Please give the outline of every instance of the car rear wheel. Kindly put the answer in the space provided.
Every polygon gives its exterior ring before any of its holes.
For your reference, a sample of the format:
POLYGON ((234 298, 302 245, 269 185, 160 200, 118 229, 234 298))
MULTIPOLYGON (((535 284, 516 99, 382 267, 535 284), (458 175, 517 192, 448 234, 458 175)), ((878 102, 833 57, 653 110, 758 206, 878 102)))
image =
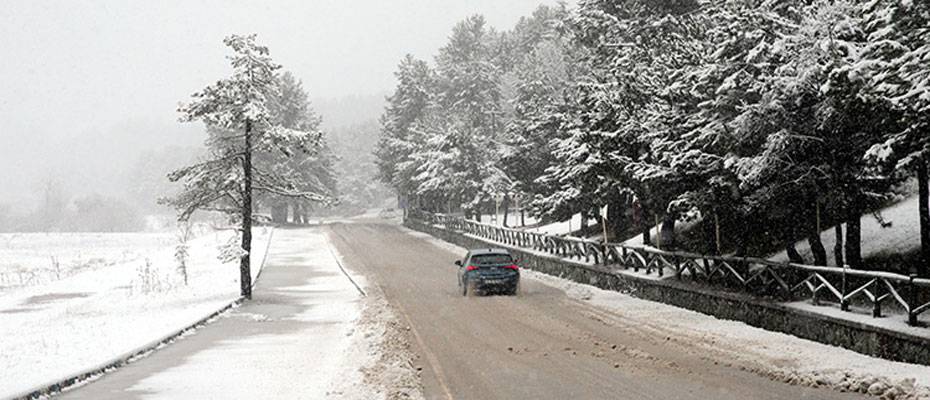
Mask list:
POLYGON ((479 295, 479 292, 478 287, 475 283, 467 281, 464 284, 465 288, 463 290, 463 295, 467 296, 468 297, 474 297, 479 295))

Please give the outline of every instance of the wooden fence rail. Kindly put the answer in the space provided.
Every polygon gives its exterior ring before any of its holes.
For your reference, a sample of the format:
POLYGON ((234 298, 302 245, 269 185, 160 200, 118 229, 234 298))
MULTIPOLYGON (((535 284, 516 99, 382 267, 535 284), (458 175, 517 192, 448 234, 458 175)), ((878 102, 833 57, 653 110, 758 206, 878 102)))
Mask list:
POLYGON ((572 260, 600 265, 613 269, 631 269, 663 277, 668 273, 677 279, 727 287, 762 296, 786 300, 808 299, 816 304, 826 300, 837 303, 842 310, 848 311, 853 300, 870 305, 873 317, 881 317, 884 303, 895 302, 906 312, 909 325, 918 325, 918 316, 930 309, 930 279, 885 272, 776 262, 759 258, 705 255, 679 251, 666 251, 652 247, 610 243, 518 230, 471 221, 458 216, 411 211, 407 217, 434 225, 439 225, 451 230, 508 245, 538 251, 572 260))

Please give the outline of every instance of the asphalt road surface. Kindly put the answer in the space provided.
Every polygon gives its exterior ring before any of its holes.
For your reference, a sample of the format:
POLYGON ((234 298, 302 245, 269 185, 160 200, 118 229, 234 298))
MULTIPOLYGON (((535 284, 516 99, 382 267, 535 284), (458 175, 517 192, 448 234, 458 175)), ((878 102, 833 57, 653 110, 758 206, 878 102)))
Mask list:
POLYGON ((388 300, 399 310, 401 320, 410 324, 410 336, 423 368, 426 399, 803 399, 856 399, 864 396, 785 384, 715 362, 707 357, 665 344, 665 338, 649 337, 623 321, 623 317, 569 298, 559 290, 531 280, 524 280, 519 296, 463 297, 456 284, 456 267, 451 263, 461 255, 404 232, 398 225, 373 222, 328 225, 328 234, 349 268, 368 276, 369 282, 380 286, 388 300))

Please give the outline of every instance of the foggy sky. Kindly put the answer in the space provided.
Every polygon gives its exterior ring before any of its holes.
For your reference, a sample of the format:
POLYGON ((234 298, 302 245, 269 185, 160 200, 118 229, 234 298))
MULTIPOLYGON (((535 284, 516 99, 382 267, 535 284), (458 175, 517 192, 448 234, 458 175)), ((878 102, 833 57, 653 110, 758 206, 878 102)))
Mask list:
POLYGON ((76 144, 99 149, 98 165, 105 165, 112 152, 124 157, 141 148, 177 143, 185 146, 203 141, 197 129, 177 124, 176 104, 229 72, 222 38, 233 33, 258 33, 260 42, 270 47, 273 58, 301 79, 313 98, 337 98, 351 95, 380 96, 393 90, 395 66, 406 52, 430 60, 438 48, 444 44, 454 23, 471 14, 482 13, 492 27, 507 29, 541 3, 555 4, 550 0, 434 0, 190 1, 62 1, 5 0, 0 11, 0 169, 0 201, 17 191, 31 190, 38 177, 51 174, 100 175, 97 171, 81 171, 80 161, 63 161, 76 144))

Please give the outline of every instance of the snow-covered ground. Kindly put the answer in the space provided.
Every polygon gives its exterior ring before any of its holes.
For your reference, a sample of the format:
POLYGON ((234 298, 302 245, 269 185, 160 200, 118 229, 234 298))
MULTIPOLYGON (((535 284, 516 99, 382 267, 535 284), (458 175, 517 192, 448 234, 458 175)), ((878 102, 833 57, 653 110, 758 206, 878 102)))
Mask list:
MULTIPOLYGON (((580 229, 582 219, 580 214, 574 214, 571 219, 564 221, 556 222, 529 229, 531 231, 555 235, 565 235, 577 230, 580 229)), ((597 222, 593 219, 589 219, 589 226, 597 222)))
MULTIPOLYGON (((683 222, 680 221, 675 224, 675 233, 678 235, 695 227, 700 221, 699 219, 683 222)), ((626 245, 639 246, 643 245, 643 238, 641 234, 637 234, 626 240, 621 242, 626 245)), ((661 224, 650 228, 650 234, 653 239, 658 238, 658 233, 661 228, 661 224)))
POLYGON ((396 319, 379 291, 367 285, 363 277, 349 270, 350 275, 369 295, 364 298, 340 270, 338 254, 333 251, 326 235, 318 228, 278 230, 270 249, 264 275, 252 301, 229 313, 188 341, 203 341, 204 348, 185 357, 181 363, 158 371, 133 384, 126 392, 144 399, 214 398, 219 399, 347 399, 352 400, 385 399, 418 399, 422 396, 406 343, 400 343, 396 319))
MULTIPOLYGON (((687 351, 703 355, 711 359, 792 384, 833 388, 837 390, 865 392, 891 399, 930 399, 930 367, 890 361, 784 334, 756 328, 737 321, 721 320, 711 316, 661 303, 639 299, 622 293, 605 290, 530 270, 522 270, 522 276, 562 290, 570 297, 611 312, 617 323, 635 328, 642 336, 663 338, 687 351)), ((408 230, 410 234, 429 240, 438 246, 463 255, 466 249, 421 233, 408 230)))
MULTIPOLYGON (((486 224, 503 225, 504 219, 504 214, 502 210, 495 219, 493 214, 486 214, 481 216, 481 222, 486 224)), ((509 226, 519 228, 520 226, 520 212, 512 209, 508 215, 507 222, 509 226)), ((535 225, 539 221, 534 217, 526 214, 524 221, 527 226, 535 225)))
MULTIPOLYGON (((573 215, 569 220, 555 222, 543 225, 535 226, 539 221, 535 218, 530 216, 526 216, 525 221, 527 226, 526 231, 544 233, 554 235, 566 235, 573 231, 577 231, 581 226, 581 213, 573 215)), ((504 221, 503 214, 501 212, 495 222, 493 215, 483 215, 481 221, 487 224, 502 225, 504 221)), ((511 212, 507 220, 510 227, 520 229, 519 212, 511 212)), ((596 224, 598 220, 593 218, 589 220, 589 226, 596 224)))
MULTIPOLYGON (((0 293, 0 368, 0 398, 7 397, 101 365, 111 359, 148 344, 191 324, 223 307, 239 297, 238 262, 223 263, 218 259, 219 247, 232 237, 233 231, 216 231, 191 240, 188 267, 188 283, 186 287, 177 271, 174 244, 159 236, 142 238, 129 234, 123 242, 116 236, 102 235, 110 245, 102 251, 107 254, 133 254, 125 260, 118 257, 50 283, 25 287, 12 288, 0 293)), ((270 228, 256 228, 253 246, 253 275, 258 275, 271 233, 270 228)), ((39 254, 54 246, 55 240, 43 238, 42 243, 30 246, 20 236, 25 248, 35 248, 39 254)), ((75 249, 92 254, 97 250, 90 248, 93 242, 82 235, 75 249)), ((63 243, 68 243, 69 234, 61 234, 63 243)))
MULTIPOLYGON (((881 215, 885 221, 891 223, 890 227, 884 228, 870 213, 861 217, 862 255, 865 259, 884 254, 906 254, 919 248, 920 244, 918 209, 918 198, 914 196, 882 210, 881 215)), ((831 226, 820 234, 824 246, 827 250, 828 264, 832 266, 836 265, 832 250, 836 243, 834 231, 831 226)), ((809 263, 813 258, 807 240, 803 240, 796 243, 797 250, 809 263)), ((788 257, 784 250, 770 257, 770 258, 777 261, 787 261, 788 257)), ((844 234, 846 231, 845 223, 843 224, 844 234)))
POLYGON ((39 285, 44 284, 85 271, 139 260, 149 257, 176 242, 175 235, 168 233, 1 233, 0 238, 0 291, 8 290, 12 287, 39 285))

